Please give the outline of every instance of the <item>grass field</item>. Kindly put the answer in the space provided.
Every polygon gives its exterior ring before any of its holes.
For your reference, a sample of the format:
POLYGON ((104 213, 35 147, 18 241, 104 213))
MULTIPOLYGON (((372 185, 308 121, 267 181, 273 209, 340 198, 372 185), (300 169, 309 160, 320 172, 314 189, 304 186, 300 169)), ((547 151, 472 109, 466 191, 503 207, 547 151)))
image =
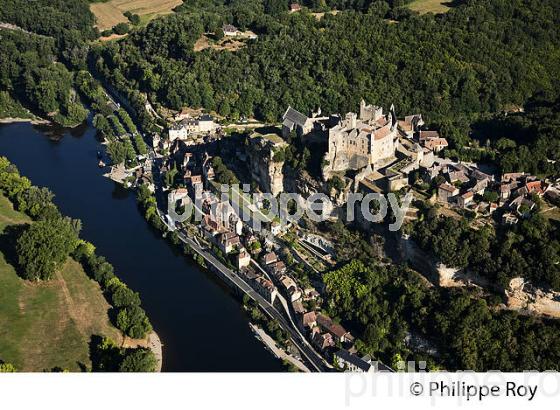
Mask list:
POLYGON ((6 241, 4 236, 9 226, 30 222, 29 218, 13 209, 11 203, 4 197, 0 195, 0 236, 2 237, 0 249, 0 360, 14 364, 19 371, 42 371, 58 367, 78 372, 83 367, 91 367, 89 356, 89 343, 91 335, 102 335, 107 336, 120 343, 122 339, 119 331, 110 324, 108 314, 109 305, 102 294, 99 285, 87 277, 80 264, 70 259, 52 281, 41 283, 30 283, 19 278, 14 268, 6 259, 6 241))
POLYGON ((145 24, 150 20, 160 15, 171 13, 173 8, 183 3, 183 0, 111 0, 101 3, 94 3, 89 7, 96 17, 97 21, 96 26, 101 30, 109 29, 121 22, 128 22, 128 20, 122 13, 129 11, 134 14, 138 14, 141 18, 141 24, 145 24))
POLYGON ((421 14, 429 13, 430 12, 435 14, 440 13, 446 13, 451 7, 447 4, 451 4, 451 0, 415 0, 406 6, 412 10, 418 12, 421 14))

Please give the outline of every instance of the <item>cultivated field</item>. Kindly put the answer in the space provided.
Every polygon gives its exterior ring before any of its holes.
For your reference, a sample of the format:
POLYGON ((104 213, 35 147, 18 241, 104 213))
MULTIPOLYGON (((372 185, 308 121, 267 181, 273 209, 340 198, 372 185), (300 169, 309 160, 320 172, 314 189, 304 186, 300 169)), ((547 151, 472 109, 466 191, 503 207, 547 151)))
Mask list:
POLYGON ((422 14, 428 13, 430 12, 435 14, 440 13, 444 13, 448 11, 451 7, 448 5, 452 2, 449 0, 416 0, 406 6, 414 11, 416 11, 422 14))
POLYGON ((103 3, 93 3, 90 7, 97 20, 96 26, 101 30, 109 29, 121 22, 128 22, 128 20, 122 13, 129 11, 134 14, 138 14, 141 18, 142 23, 146 23, 151 19, 160 15, 171 13, 173 8, 183 3, 183 0, 110 0, 103 3))
POLYGON ((53 280, 43 283, 33 283, 25 281, 18 277, 12 263, 8 234, 9 226, 30 222, 29 218, 13 209, 11 203, 4 197, 0 195, 0 360, 14 364, 19 371, 37 371, 50 370, 57 367, 77 372, 84 367, 91 367, 89 356, 89 343, 92 335, 102 335, 107 336, 120 343, 122 339, 119 331, 110 324, 108 314, 109 306, 96 282, 88 278, 79 263, 70 259, 53 280))

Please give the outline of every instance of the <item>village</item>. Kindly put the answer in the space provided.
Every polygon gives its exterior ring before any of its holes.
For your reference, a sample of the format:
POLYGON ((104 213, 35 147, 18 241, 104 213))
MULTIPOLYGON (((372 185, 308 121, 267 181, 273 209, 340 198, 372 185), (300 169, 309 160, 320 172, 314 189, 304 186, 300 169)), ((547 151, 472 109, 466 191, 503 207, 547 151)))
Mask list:
MULTIPOLYGON (((167 133, 152 137, 153 156, 142 157, 138 165, 126 171, 125 181, 132 186, 146 185, 152 192, 160 193, 169 210, 179 213, 189 205, 198 204, 199 221, 176 222, 167 214, 168 225, 181 232, 187 233, 231 268, 248 284, 271 304, 280 306, 328 365, 352 371, 391 370, 371 357, 360 357, 354 344, 354 336, 321 310, 325 291, 320 274, 336 264, 336 252, 330 239, 310 231, 297 224, 282 225, 278 219, 267 217, 266 203, 254 203, 242 194, 221 198, 220 184, 235 174, 225 165, 224 146, 229 158, 227 164, 241 163, 253 184, 250 190, 270 193, 275 196, 293 186, 284 173, 284 158, 279 153, 287 147, 289 138, 296 136, 305 144, 320 141, 326 148, 321 165, 321 182, 305 187, 308 194, 319 190, 334 178, 343 182, 338 191, 326 192, 335 199, 336 207, 327 211, 335 219, 350 192, 377 193, 412 192, 415 198, 438 204, 442 212, 461 217, 467 212, 481 223, 514 224, 534 212, 540 199, 545 197, 557 202, 560 190, 559 184, 522 173, 497 175, 472 163, 459 162, 440 156, 449 143, 435 131, 425 129, 421 113, 398 118, 393 105, 386 114, 381 107, 370 105, 362 100, 358 112, 324 116, 319 109, 308 116, 288 106, 279 126, 262 130, 249 129, 245 145, 234 139, 226 126, 207 113, 178 112, 171 117, 167 133), (263 229, 255 231, 251 220, 244 220, 239 214, 246 209, 261 220, 263 229), (299 272, 289 269, 295 261, 302 267, 299 272), (500 219, 492 219, 493 214, 500 214, 500 219), (302 274, 302 269, 313 274, 302 274)), ((414 220, 414 209, 406 217, 414 220)))

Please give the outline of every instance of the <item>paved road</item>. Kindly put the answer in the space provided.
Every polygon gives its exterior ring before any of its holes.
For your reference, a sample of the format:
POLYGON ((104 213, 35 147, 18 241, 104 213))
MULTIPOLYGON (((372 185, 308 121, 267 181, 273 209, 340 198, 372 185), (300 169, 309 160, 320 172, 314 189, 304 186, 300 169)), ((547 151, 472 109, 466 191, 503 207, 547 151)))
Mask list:
POLYGON ((290 338, 316 371, 324 371, 326 368, 321 357, 309 346, 296 329, 292 327, 281 313, 249 285, 238 275, 226 267, 214 256, 199 246, 196 242, 189 238, 183 232, 178 232, 179 238, 199 254, 204 257, 207 262, 211 264, 240 289, 252 299, 257 302, 264 311, 272 318, 276 320, 279 324, 290 336, 290 338))
POLYGON ((310 370, 299 360, 294 357, 293 356, 277 346, 275 341, 262 329, 257 326, 250 324, 252 329, 261 339, 268 347, 272 351, 274 355, 283 360, 286 360, 292 364, 300 370, 304 372, 310 372, 310 370))
MULTIPOLYGON (((250 286, 236 273, 229 269, 224 265, 213 255, 200 246, 197 242, 188 237, 182 231, 176 231, 180 239, 189 246, 223 274, 230 281, 259 305, 269 316, 277 321, 281 328, 289 334, 290 338, 306 359, 314 370, 319 372, 328 371, 328 367, 325 364, 321 356, 310 347, 308 343, 280 312, 250 286)), ((165 196, 161 188, 161 177, 157 166, 155 163, 152 169, 156 188, 156 197, 158 204, 158 213, 163 223, 169 226, 164 214, 159 208, 165 201, 165 196)))

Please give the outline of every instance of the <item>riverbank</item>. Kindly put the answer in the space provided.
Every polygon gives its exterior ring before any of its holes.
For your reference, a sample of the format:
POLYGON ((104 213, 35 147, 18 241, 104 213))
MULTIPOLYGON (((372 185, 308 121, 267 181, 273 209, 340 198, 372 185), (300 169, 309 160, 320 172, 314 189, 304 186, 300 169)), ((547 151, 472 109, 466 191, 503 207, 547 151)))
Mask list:
POLYGON ((154 330, 144 339, 132 339, 128 337, 124 337, 122 347, 127 348, 136 348, 141 347, 150 349, 154 355, 157 361, 155 372, 161 372, 163 367, 163 344, 158 334, 154 330))
POLYGON ((6 117, 4 118, 0 118, 0 124, 26 123, 30 123, 33 125, 50 125, 54 124, 50 121, 42 118, 37 117, 31 118, 6 117))
POLYGON ((162 372, 281 372, 285 370, 281 362, 266 350, 247 325, 248 319, 235 293, 213 274, 199 267, 145 222, 144 215, 138 208, 134 193, 102 176, 107 170, 97 168, 96 154, 103 148, 96 137, 97 131, 89 123, 70 131, 56 128, 56 138, 52 137, 51 130, 32 126, 29 122, 0 125, 0 151, 14 162, 24 175, 32 179, 35 184, 49 187, 55 195, 55 201, 63 213, 83 220, 82 237, 94 244, 98 253, 105 256, 111 263, 121 279, 142 296, 142 305, 163 342, 164 357, 162 372), (203 342, 193 336, 193 332, 205 335, 203 342), (227 335, 227 349, 223 348, 224 335, 227 335))
POLYGON ((63 125, 50 120, 33 115, 33 116, 28 118, 26 117, 6 117, 0 118, 0 124, 10 124, 25 123, 29 123, 33 125, 38 125, 58 127, 69 130, 74 129, 85 123, 82 122, 70 125, 63 125))
POLYGON ((102 335, 119 342, 122 338, 120 331, 111 324, 109 314, 111 307, 97 284, 89 278, 81 265, 74 260, 68 259, 51 281, 37 282, 26 281, 18 275, 17 264, 12 258, 13 249, 5 238, 18 227, 33 222, 28 216, 14 209, 10 200, 0 193, 0 235, 3 239, 0 244, 0 323, 5 324, 0 330, 0 360, 12 363, 18 371, 37 372, 62 369, 74 372, 83 371, 92 367, 89 345, 93 336, 102 335))
POLYGON ((261 328, 251 323, 249 323, 250 328, 255 334, 258 338, 279 360, 285 361, 289 363, 299 370, 299 371, 309 373, 310 371, 303 363, 277 346, 275 341, 261 328))

